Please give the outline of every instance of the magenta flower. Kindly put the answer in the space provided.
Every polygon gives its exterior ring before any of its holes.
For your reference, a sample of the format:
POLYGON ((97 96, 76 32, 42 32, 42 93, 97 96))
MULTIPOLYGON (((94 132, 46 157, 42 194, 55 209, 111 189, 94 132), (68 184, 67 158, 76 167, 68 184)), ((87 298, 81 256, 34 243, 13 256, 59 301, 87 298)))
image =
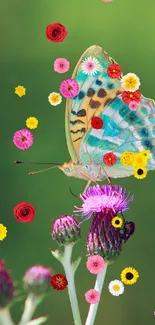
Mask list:
POLYGON ((104 209, 111 209, 115 215, 128 209, 129 202, 130 203, 133 199, 133 195, 130 199, 127 194, 126 190, 117 185, 105 185, 101 186, 97 185, 96 186, 92 186, 88 188, 88 189, 84 194, 83 196, 81 193, 80 198, 81 198, 83 202, 82 207, 74 207, 78 210, 74 211, 75 212, 79 214, 83 217, 85 216, 85 217, 84 221, 92 217, 94 213, 104 212, 104 209))
POLYGON ((100 300, 100 295, 98 291, 94 289, 91 289, 85 293, 85 298, 87 302, 91 304, 95 304, 99 302, 100 300))
POLYGON ((17 131, 14 133, 13 142, 15 145, 17 147, 22 150, 28 149, 28 148, 32 146, 33 142, 33 135, 29 130, 25 129, 20 129, 22 130, 17 131))
POLYGON ((37 294, 41 294, 47 292, 50 288, 50 283, 52 275, 52 273, 51 269, 41 265, 35 265, 31 267, 26 271, 26 272, 23 280, 26 288, 31 292, 37 294))
POLYGON ((70 67, 70 64, 68 60, 64 58, 57 58, 54 62, 54 71, 62 74, 68 71, 70 67))
POLYGON ((78 95, 79 90, 79 86, 77 82, 75 81, 77 80, 71 79, 67 79, 63 81, 62 82, 60 86, 60 93, 66 98, 73 98, 78 95))
POLYGON ((89 256, 86 264, 87 268, 88 269, 90 273, 94 274, 98 274, 102 272, 106 264, 103 258, 99 255, 95 255, 93 256, 89 256))
POLYGON ((131 101, 129 104, 129 106, 130 110, 135 111, 138 109, 139 105, 139 103, 135 101, 131 101))
POLYGON ((11 277, 8 271, 5 266, 4 262, 1 259, 0 262, 0 308, 4 308, 12 301, 15 296, 15 287, 11 277))

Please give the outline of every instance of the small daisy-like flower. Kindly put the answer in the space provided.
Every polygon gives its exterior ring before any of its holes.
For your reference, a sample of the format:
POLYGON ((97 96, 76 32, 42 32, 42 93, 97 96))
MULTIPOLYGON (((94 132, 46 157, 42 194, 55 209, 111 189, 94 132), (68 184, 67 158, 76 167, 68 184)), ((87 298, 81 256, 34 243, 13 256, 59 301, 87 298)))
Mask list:
POLYGON ((91 124, 92 128, 97 129, 101 129, 103 125, 103 120, 99 117, 93 117, 91 121, 91 124))
POLYGON ((24 96, 26 93, 26 88, 25 88, 22 86, 19 86, 15 87, 15 94, 16 94, 20 97, 24 96))
POLYGON ((128 267, 124 269, 121 274, 121 279, 123 283, 127 285, 131 285, 136 283, 139 277, 139 275, 136 269, 132 267, 128 267))
POLYGON ((150 157, 150 150, 142 150, 141 152, 141 156, 142 154, 145 158, 146 156, 146 159, 150 159, 151 155, 150 157))
POLYGON ((77 82, 75 81, 77 80, 75 80, 71 78, 72 79, 67 79, 63 81, 62 82, 60 86, 60 93, 66 98, 73 98, 78 95, 79 90, 79 86, 77 82))
POLYGON ((108 153, 107 153, 103 156, 103 160, 104 164, 108 166, 112 166, 116 164, 116 162, 117 158, 115 154, 111 152, 108 153))
POLYGON ((68 60, 64 58, 57 58, 54 62, 54 71, 62 74, 67 72, 69 70, 70 66, 70 64, 68 60))
POLYGON ((85 298, 87 302, 91 304, 95 304, 99 302, 100 300, 100 295, 98 291, 94 289, 91 289, 85 293, 85 298))
POLYGON ((112 220, 112 226, 116 228, 121 228, 123 224, 123 221, 121 217, 116 216, 116 218, 115 216, 112 220))
POLYGON ((62 274, 57 274, 53 276, 52 275, 51 282, 51 286, 56 290, 63 290, 67 288, 68 284, 68 282, 66 276, 62 274))
POLYGON ((135 168, 134 173, 134 177, 138 179, 142 179, 146 177, 147 175, 147 169, 144 167, 137 167, 139 168, 135 168))
POLYGON ((88 57, 84 59, 81 65, 81 69, 83 73, 89 75, 93 76, 94 75, 100 70, 100 66, 99 62, 96 58, 90 57, 88 57))
POLYGON ((139 103, 135 101, 131 101, 129 104, 129 106, 130 110, 135 111, 139 108, 139 103))
POLYGON ((88 269, 90 273, 94 274, 98 274, 102 272, 106 264, 103 258, 99 255, 95 255, 93 256, 89 256, 86 264, 87 268, 88 269))
POLYGON ((6 227, 2 224, 0 224, 0 241, 3 241, 7 236, 7 227, 6 227))
POLYGON ((139 167, 145 167, 147 165, 147 161, 148 162, 146 157, 140 152, 141 153, 137 153, 134 155, 133 166, 138 168, 139 167))
POLYGON ((132 152, 125 151, 120 157, 120 163, 121 161, 122 165, 127 166, 131 166, 133 164, 134 158, 134 153, 132 152))
POLYGON ((128 74, 122 77, 121 82, 122 88, 127 91, 134 92, 139 89, 140 83, 141 85, 139 78, 135 75, 137 74, 132 73, 128 73, 128 74))
POLYGON ((124 293, 124 286, 122 282, 118 280, 114 280, 110 282, 108 288, 109 288, 109 292, 114 296, 118 296, 124 293))
POLYGON ((17 131, 14 133, 13 142, 15 145, 17 147, 22 150, 23 150, 27 149, 31 147, 33 143, 33 135, 29 130, 25 129, 20 129, 22 130, 17 131))
POLYGON ((62 97, 59 93, 53 92, 51 93, 50 93, 48 97, 48 101, 49 101, 51 105, 55 106, 59 105, 62 101, 62 97))
POLYGON ((114 63, 114 64, 109 65, 107 71, 108 76, 110 76, 112 78, 120 78, 120 77, 122 73, 121 67, 117 64, 114 63))
POLYGON ((33 129, 37 128, 38 124, 38 119, 34 117, 29 117, 26 121, 26 126, 31 129, 33 129))
POLYGON ((135 100, 138 104, 140 101, 141 94, 138 90, 134 92, 127 91, 123 91, 122 94, 122 99, 124 103, 129 104, 133 101, 135 102, 135 100))

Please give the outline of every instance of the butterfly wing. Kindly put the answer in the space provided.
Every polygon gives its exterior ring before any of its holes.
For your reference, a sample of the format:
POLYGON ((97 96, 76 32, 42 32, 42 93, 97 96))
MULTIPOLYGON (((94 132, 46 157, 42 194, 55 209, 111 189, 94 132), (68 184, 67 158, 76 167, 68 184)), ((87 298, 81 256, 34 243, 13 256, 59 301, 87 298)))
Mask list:
POLYGON ((107 67, 111 64, 116 62, 111 58, 108 55, 101 47, 97 46, 92 46, 85 51, 78 62, 74 70, 72 77, 74 79, 78 82, 80 90, 78 95, 72 99, 67 99, 66 104, 65 124, 67 145, 71 157, 74 162, 79 162, 85 159, 84 155, 80 159, 79 150, 80 146, 85 135, 90 127, 90 123, 91 119, 95 114, 99 115, 103 111, 103 107, 105 107, 107 102, 111 101, 118 94, 121 92, 120 81, 121 77, 118 79, 111 79, 107 74, 107 67), (98 72, 93 75, 88 75, 84 73, 81 67, 83 60, 88 57, 91 57, 97 59, 99 63, 100 67, 98 72))
POLYGON ((103 121, 103 127, 98 130, 89 127, 88 131, 83 140, 80 147, 80 159, 89 165, 92 161, 96 165, 100 165, 104 167, 109 177, 118 178, 133 175, 133 167, 123 166, 120 161, 120 157, 123 152, 128 151, 135 153, 145 150, 150 150, 150 155, 151 157, 147 166, 147 170, 151 170, 155 169, 155 104, 153 100, 141 96, 139 108, 135 111, 131 111, 128 105, 123 102, 120 94, 102 109, 104 110, 98 115, 103 121), (113 152, 117 158, 116 164, 109 167, 103 164, 103 156, 108 152, 113 152))

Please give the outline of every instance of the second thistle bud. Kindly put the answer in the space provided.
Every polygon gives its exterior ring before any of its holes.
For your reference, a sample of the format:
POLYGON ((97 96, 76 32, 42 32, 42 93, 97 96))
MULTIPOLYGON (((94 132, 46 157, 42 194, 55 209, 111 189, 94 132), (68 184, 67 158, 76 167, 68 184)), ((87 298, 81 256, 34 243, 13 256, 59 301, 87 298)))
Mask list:
POLYGON ((50 288, 50 283, 52 275, 52 273, 50 269, 44 266, 40 265, 36 265, 31 267, 27 270, 23 279, 25 287, 29 290, 28 291, 37 295, 43 294, 47 292, 50 288))
POLYGON ((0 260, 0 308, 5 308, 13 299, 15 295, 15 287, 11 277, 9 273, 5 267, 4 261, 0 260))
POLYGON ((77 221, 73 216, 61 216, 54 221, 52 225, 52 238, 58 242, 58 244, 62 245, 66 245, 72 243, 73 243, 80 239, 81 235, 79 223, 77 221))

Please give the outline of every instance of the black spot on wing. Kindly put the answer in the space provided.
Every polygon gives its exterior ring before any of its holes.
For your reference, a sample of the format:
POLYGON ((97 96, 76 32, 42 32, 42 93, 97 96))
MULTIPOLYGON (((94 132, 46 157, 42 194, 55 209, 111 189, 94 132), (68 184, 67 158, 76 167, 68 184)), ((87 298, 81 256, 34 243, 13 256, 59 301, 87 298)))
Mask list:
POLYGON ((93 97, 94 93, 95 95, 95 90, 93 88, 89 88, 87 92, 87 96, 89 97, 93 97))
POLYGON ((94 109, 98 108, 101 104, 99 101, 96 101, 91 99, 89 105, 90 107, 94 109))
POLYGON ((72 141, 75 142, 83 138, 84 137, 80 137, 74 140, 72 141))
POLYGON ((78 119, 74 121, 70 121, 70 124, 72 125, 81 124, 79 123, 84 124, 86 124, 84 122, 79 119, 78 119))
POLYGON ((71 112, 74 116, 75 115, 79 117, 83 117, 86 116, 86 110, 84 109, 82 109, 77 112, 73 111, 71 112))
POLYGON ((75 134, 79 132, 84 133, 86 132, 86 128, 82 128, 80 129, 75 131, 73 130, 69 131, 74 134, 75 134))
POLYGON ((107 93, 102 87, 98 92, 97 94, 99 98, 104 98, 107 94, 107 93))

